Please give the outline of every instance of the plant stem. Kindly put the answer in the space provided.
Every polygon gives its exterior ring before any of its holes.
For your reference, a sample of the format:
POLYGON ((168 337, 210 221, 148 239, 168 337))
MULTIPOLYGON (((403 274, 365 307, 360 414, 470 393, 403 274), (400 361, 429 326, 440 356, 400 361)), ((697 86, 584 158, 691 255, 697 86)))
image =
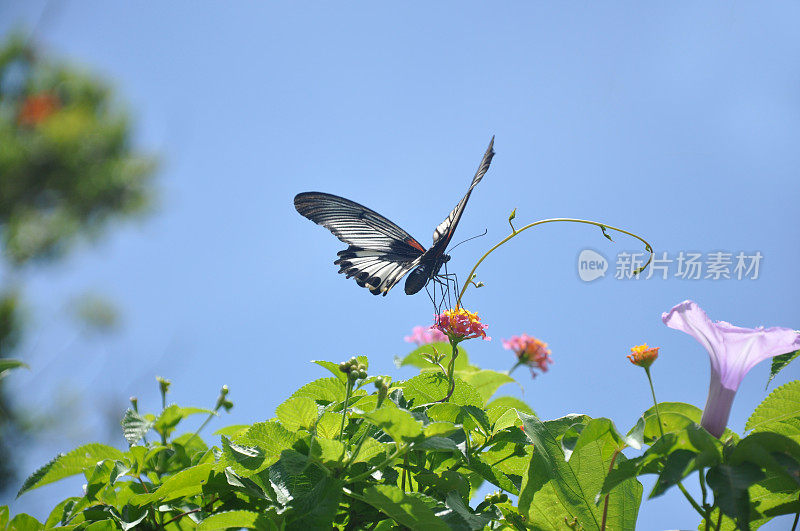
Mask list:
MULTIPOLYGON (((650 252, 650 258, 643 267, 647 266, 652 258, 652 246, 645 240, 637 235, 622 229, 594 221, 571 218, 552 218, 534 222, 516 230, 491 248, 482 256, 472 269, 466 279, 472 279, 477 268, 492 252, 511 239, 528 229, 543 224, 557 222, 568 222, 588 224, 600 227, 605 232, 605 228, 628 235, 635 238, 644 243, 647 251, 650 252)), ((466 282, 461 290, 457 299, 457 307, 460 307, 462 298, 470 282, 466 282)))
POLYGON ((689 502, 698 513, 700 516, 705 518, 705 513, 698 503, 694 499, 682 484, 683 483, 679 482, 677 484, 679 488, 689 502))
POLYGON ((706 514, 704 518, 705 524, 705 530, 708 531, 710 530, 710 519, 712 515, 712 511, 710 507, 707 502, 707 490, 704 477, 704 469, 701 467, 698 472, 700 485, 702 494, 702 506, 706 514))
POLYGON ((447 375, 449 383, 449 389, 447 395, 442 399, 437 402, 447 402, 452 395, 454 391, 455 384, 454 377, 454 367, 455 361, 458 355, 457 343, 451 340, 452 352, 450 363, 448 365, 447 375))
POLYGON ((348 404, 352 392, 353 384, 353 380, 348 376, 346 388, 346 395, 343 408, 342 414, 342 418, 340 430, 339 440, 343 440, 343 434, 346 420, 348 404))
POLYGON ((664 437, 664 433, 658 407, 658 403, 655 396, 654 387, 649 367, 645 367, 646 374, 648 379, 653 400, 658 424, 659 430, 661 437, 664 437))
MULTIPOLYGON (((660 415, 659 413, 658 404, 656 397, 649 366, 644 368, 648 379, 653 400, 660 434, 663 439, 664 433, 660 415)), ((707 516, 706 512, 693 498, 680 481, 677 484, 679 488, 686 498, 701 517, 706 518, 707 516)))

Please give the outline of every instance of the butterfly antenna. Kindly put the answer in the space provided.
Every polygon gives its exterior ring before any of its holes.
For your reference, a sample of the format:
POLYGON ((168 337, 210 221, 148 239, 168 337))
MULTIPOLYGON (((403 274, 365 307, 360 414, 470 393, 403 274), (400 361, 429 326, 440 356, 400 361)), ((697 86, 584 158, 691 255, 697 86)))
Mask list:
POLYGON ((485 236, 488 232, 488 229, 485 229, 483 233, 471 237, 464 240, 463 240, 454 246, 450 248, 451 249, 447 251, 447 254, 449 254, 456 248, 462 244, 471 240, 481 237, 485 236))

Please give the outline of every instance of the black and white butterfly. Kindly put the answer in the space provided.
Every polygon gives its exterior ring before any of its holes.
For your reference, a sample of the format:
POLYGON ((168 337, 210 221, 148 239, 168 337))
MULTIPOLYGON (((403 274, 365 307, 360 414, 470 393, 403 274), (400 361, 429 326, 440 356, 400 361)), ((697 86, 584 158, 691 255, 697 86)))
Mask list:
POLYGON ((467 192, 443 222, 434 230, 432 247, 427 250, 415 239, 400 227, 376 212, 355 202, 335 195, 318 192, 299 193, 294 200, 295 207, 299 213, 314 222, 327 228, 342 242, 349 244, 348 248, 339 252, 335 264, 340 266, 339 273, 344 273, 347 278, 354 277, 359 286, 368 288, 374 295, 385 294, 407 273, 411 271, 405 283, 405 292, 409 295, 417 293, 432 279, 437 277, 441 268, 451 257, 444 252, 450 242, 473 189, 481 180, 489 168, 493 155, 493 136, 467 192))

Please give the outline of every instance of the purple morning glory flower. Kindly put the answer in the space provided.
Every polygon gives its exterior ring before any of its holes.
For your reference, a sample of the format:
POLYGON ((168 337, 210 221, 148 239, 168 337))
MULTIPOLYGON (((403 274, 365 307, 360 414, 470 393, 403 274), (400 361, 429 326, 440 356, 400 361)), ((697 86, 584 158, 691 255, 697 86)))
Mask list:
POLYGON ((722 321, 712 322, 701 308, 693 301, 688 300, 681 303, 662 315, 662 320, 668 327, 688 333, 704 346, 710 355, 711 375, 708 398, 700 424, 715 437, 719 437, 725 430, 735 394, 742 380, 749 370, 765 359, 800 349, 800 333, 791 329, 778 327, 749 329, 738 327, 722 321))

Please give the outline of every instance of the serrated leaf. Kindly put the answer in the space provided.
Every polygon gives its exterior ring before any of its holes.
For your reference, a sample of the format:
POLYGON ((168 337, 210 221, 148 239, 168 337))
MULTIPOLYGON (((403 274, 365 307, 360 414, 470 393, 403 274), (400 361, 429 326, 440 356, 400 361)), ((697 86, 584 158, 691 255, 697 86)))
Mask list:
POLYGON ((305 397, 293 397, 285 401, 276 408, 276 416, 283 426, 292 431, 296 431, 301 428, 307 429, 311 429, 316 421, 318 413, 317 405, 311 398, 305 397))
POLYGON ((364 418, 384 431, 397 442, 407 442, 416 439, 422 435, 422 424, 413 417, 408 411, 395 408, 380 408, 364 415, 364 418))
POLYGON ((443 436, 447 436, 460 429, 460 427, 451 422, 434 421, 428 424, 423 428, 424 437, 443 436))
MULTIPOLYGON (((339 364, 330 361, 318 360, 312 360, 312 363, 316 364, 328 370, 346 386, 348 377, 346 374, 339 370, 339 364)), ((363 364, 368 368, 369 364, 368 360, 366 356, 356 356, 358 363, 363 364)))
POLYGON ((176 404, 172 404, 163 410, 154 422, 153 427, 156 431, 166 437, 169 437, 179 422, 184 419, 192 415, 198 414, 217 415, 217 413, 211 410, 201 408, 187 407, 181 407, 176 404))
POLYGON ((230 438, 236 435, 245 431, 251 425, 241 424, 223 427, 213 432, 213 435, 223 435, 230 438))
MULTIPOLYGON (((69 497, 57 504, 51 511, 45 522, 45 528, 50 528, 65 524, 68 519, 71 515, 76 503, 82 499, 78 497, 69 497)), ((2 515, 2 507, 0 507, 0 529, 5 529, 6 524, 3 520, 2 515)))
POLYGON ((338 507, 342 494, 342 485, 340 481, 331 477, 324 471, 298 452, 286 451, 278 462, 269 468, 269 479, 280 504, 291 506, 296 519, 292 520, 288 527, 294 529, 320 529, 329 528, 338 507))
POLYGON ((249 477, 263 470, 277 461, 284 450, 290 449, 298 439, 297 435, 287 430, 277 422, 264 422, 254 424, 246 431, 231 441, 224 437, 222 439, 222 454, 215 468, 218 472, 224 470, 227 466, 231 466, 235 472, 243 477, 249 477))
POLYGON ((531 407, 523 401, 515 397, 507 396, 501 396, 491 401, 486 405, 486 409, 489 410, 493 408, 503 408, 508 409, 512 408, 524 413, 532 415, 536 415, 531 407))
POLYGON ((339 364, 330 361, 318 360, 312 360, 312 363, 316 364, 326 369, 330 372, 339 380, 345 385, 346 385, 348 377, 345 373, 339 370, 339 364))
POLYGON ((332 378, 321 378, 313 381, 305 385, 293 393, 292 398, 297 397, 306 397, 311 399, 320 404, 326 405, 335 402, 342 402, 345 398, 346 394, 346 390, 339 379, 330 377, 332 378))
MULTIPOLYGON (((410 365, 422 369, 435 369, 436 366, 427 360, 424 356, 443 355, 446 357, 440 362, 444 367, 448 367, 452 352, 452 348, 450 344, 446 342, 436 342, 420 346, 404 357, 395 357, 395 365, 399 367, 410 365)), ((460 346, 458 346, 458 355, 455 360, 454 369, 455 371, 471 368, 466 351, 460 346)))
POLYGON ((341 413, 334 413, 326 410, 317 421, 314 427, 315 428, 315 432, 318 436, 330 439, 335 439, 339 437, 341 426, 341 420, 342 416, 341 413))
POLYGON ((139 505, 144 505, 159 501, 169 501, 177 498, 194 496, 202 493, 202 487, 207 481, 215 465, 214 463, 206 463, 199 465, 186 468, 174 474, 166 479, 154 492, 137 495, 133 497, 132 501, 139 505))
POLYGON ((507 383, 516 382, 513 378, 507 374, 491 370, 480 370, 476 371, 456 371, 456 375, 476 389, 485 403, 492 397, 499 387, 507 383))
MULTIPOLYGON (((445 397, 449 391, 450 383, 440 372, 425 372, 404 382, 401 385, 406 400, 413 403, 413 407, 416 407, 437 402, 445 397)), ((483 400, 480 394, 472 386, 456 376, 454 377, 455 385, 454 390, 447 403, 459 405, 471 405, 482 408, 483 400)))
POLYGON ((15 531, 38 531, 44 529, 44 525, 35 518, 29 515, 23 513, 19 513, 8 523, 8 529, 15 531))
POLYGON ((776 389, 759 404, 745 425, 745 430, 754 432, 767 431, 772 431, 789 437, 800 443, 800 380, 795 380, 776 389))
POLYGON ((93 443, 80 447, 65 454, 60 454, 40 468, 27 478, 18 492, 17 497, 28 491, 82 472, 86 469, 92 468, 100 461, 105 459, 120 460, 124 459, 124 454, 116 448, 97 443, 93 443))
POLYGON ((462 521, 466 524, 466 528, 475 531, 480 530, 490 523, 492 519, 484 515, 474 514, 465 504, 459 492, 453 491, 448 494, 445 502, 446 506, 459 516, 462 521))
POLYGON ((407 494, 394 485, 375 485, 366 488, 363 492, 363 500, 368 503, 400 524, 413 530, 428 531, 449 531, 450 527, 437 517, 432 509, 427 506, 421 499, 407 494))
POLYGON ((121 423, 123 434, 128 443, 132 445, 142 439, 145 435, 153 426, 154 422, 145 418, 135 411, 129 408, 126 411, 121 423))
POLYGON ((212 531, 221 529, 236 528, 240 528, 264 530, 278 530, 278 526, 267 517, 256 512, 243 510, 233 510, 224 512, 217 513, 206 518, 197 525, 197 531, 212 531))
POLYGON ((353 463, 362 462, 368 462, 378 456, 388 457, 391 446, 387 443, 382 443, 369 436, 363 443, 360 450, 353 463))
POLYGON ((487 481, 500 488, 515 495, 519 495, 519 489, 504 472, 497 468, 491 466, 487 463, 476 457, 472 457, 467 465, 469 469, 477 473, 487 481))
POLYGON ((772 360, 770 373, 765 389, 769 386, 770 382, 776 377, 778 373, 786 367, 790 363, 800 356, 800 350, 795 350, 797 351, 787 353, 773 357, 772 360))

